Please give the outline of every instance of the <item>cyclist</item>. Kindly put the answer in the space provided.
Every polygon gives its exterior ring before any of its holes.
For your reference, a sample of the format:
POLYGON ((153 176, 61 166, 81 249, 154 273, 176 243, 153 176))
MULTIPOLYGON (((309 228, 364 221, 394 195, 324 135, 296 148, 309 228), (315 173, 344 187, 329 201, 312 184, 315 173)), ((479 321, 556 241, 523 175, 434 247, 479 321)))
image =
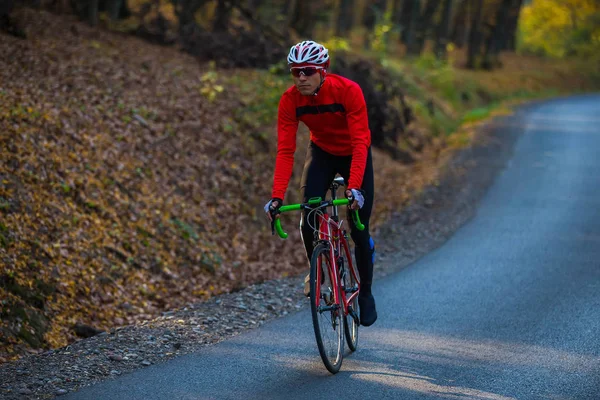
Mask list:
MULTIPOLYGON (((348 218, 352 239, 355 244, 355 256, 361 280, 361 289, 359 295, 360 325, 371 326, 377 318, 375 301, 371 291, 375 250, 374 242, 369 233, 369 222, 373 201, 374 185, 371 149, 371 135, 368 124, 367 109, 362 90, 357 83, 335 74, 328 74, 329 60, 328 50, 322 45, 313 41, 303 41, 291 47, 287 60, 294 83, 281 97, 278 110, 278 143, 271 200, 264 207, 270 221, 278 217, 277 210, 282 204, 292 173, 298 125, 301 120, 310 130, 310 140, 301 181, 301 190, 304 203, 314 197, 325 197, 328 188, 336 174, 340 174, 347 184, 346 197, 353 200, 349 208, 358 209, 361 222, 366 226, 362 232, 355 228, 352 218, 348 218)), ((313 231, 304 214, 301 223, 301 233, 309 263, 313 250, 313 231)), ((309 276, 305 281, 305 295, 309 296, 309 276)))

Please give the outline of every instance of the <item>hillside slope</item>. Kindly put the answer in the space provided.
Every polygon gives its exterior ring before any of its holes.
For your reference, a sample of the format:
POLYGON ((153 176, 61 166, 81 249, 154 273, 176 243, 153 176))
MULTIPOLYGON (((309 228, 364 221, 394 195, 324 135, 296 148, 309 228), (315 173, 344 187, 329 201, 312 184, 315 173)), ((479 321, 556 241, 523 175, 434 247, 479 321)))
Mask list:
MULTIPOLYGON (((0 316, 0 362, 23 354, 66 345, 76 339, 76 332, 85 335, 83 324, 102 330, 150 319, 161 312, 268 279, 297 274, 305 270, 303 251, 291 219, 286 224, 293 235, 286 241, 274 240, 262 214, 262 205, 269 197, 275 149, 275 131, 272 126, 264 129, 268 137, 258 137, 234 116, 245 106, 242 93, 223 78, 236 74, 243 79, 252 79, 252 71, 219 71, 173 49, 154 46, 134 38, 90 28, 69 17, 24 10, 16 15, 29 32, 26 40, 3 36, 0 45, 0 141, 3 161, 0 165, 0 316)), ((425 150, 419 163, 410 167, 401 165, 377 150, 374 154, 379 190, 389 201, 378 203, 373 224, 375 231, 387 217, 423 185, 435 179, 436 170, 430 161, 437 157, 437 150, 425 150)), ((297 200, 296 188, 303 157, 299 155, 287 201, 297 200)), ((301 134, 298 149, 307 145, 307 134, 301 134)))

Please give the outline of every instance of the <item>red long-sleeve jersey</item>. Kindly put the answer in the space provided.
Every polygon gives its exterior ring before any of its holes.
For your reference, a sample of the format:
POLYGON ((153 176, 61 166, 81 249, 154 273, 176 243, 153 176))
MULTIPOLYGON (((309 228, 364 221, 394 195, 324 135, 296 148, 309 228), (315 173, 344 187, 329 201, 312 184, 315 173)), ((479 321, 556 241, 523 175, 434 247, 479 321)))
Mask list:
POLYGON ((310 138, 319 148, 333 155, 352 156, 348 189, 361 189, 368 152, 371 141, 366 105, 362 91, 358 84, 346 78, 333 74, 328 74, 316 96, 303 96, 294 85, 281 96, 278 112, 278 143, 273 185, 272 197, 283 199, 292 174, 296 144, 296 137, 299 121, 307 125, 310 131, 310 138))

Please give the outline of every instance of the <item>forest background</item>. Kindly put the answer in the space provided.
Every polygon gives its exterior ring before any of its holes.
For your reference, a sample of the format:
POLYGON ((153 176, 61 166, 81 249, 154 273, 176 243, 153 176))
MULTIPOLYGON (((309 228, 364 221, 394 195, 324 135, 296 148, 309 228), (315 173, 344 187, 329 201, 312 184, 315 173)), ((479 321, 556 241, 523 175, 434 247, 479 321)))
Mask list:
MULTIPOLYGON (((103 330, 151 319, 166 311, 255 283, 305 273, 305 260, 296 231, 287 241, 274 240, 261 208, 269 199, 276 145, 275 119, 279 96, 291 84, 284 60, 290 45, 307 38, 323 42, 332 53, 332 71, 358 81, 365 93, 373 139, 378 192, 386 195, 386 204, 377 203, 372 224, 374 234, 428 185, 435 185, 445 162, 455 149, 469 146, 476 123, 507 110, 506 105, 532 99, 600 89, 600 2, 596 0, 331 0, 327 1, 227 0, 4 0, 0 8, 0 362, 58 347, 103 330)), ((286 202, 299 201, 296 188, 303 159, 299 153, 286 202)), ((299 149, 307 144, 306 134, 299 134, 299 149)))

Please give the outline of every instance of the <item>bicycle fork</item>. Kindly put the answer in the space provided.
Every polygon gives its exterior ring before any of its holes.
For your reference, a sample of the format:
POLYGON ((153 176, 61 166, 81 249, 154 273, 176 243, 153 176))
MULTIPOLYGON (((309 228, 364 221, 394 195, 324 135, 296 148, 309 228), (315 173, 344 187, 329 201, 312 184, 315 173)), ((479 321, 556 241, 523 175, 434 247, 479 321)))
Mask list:
MULTIPOLYGON (((351 297, 359 289, 356 286, 349 288, 346 287, 345 279, 348 272, 344 263, 344 259, 341 255, 341 252, 344 251, 341 247, 338 240, 335 251, 336 263, 338 265, 341 285, 341 287, 345 294, 343 301, 351 297)), ((359 317, 356 310, 349 304, 347 308, 347 313, 352 317, 356 324, 359 324, 359 317)), ((347 232, 343 229, 342 234, 347 241, 348 239, 347 232)))

